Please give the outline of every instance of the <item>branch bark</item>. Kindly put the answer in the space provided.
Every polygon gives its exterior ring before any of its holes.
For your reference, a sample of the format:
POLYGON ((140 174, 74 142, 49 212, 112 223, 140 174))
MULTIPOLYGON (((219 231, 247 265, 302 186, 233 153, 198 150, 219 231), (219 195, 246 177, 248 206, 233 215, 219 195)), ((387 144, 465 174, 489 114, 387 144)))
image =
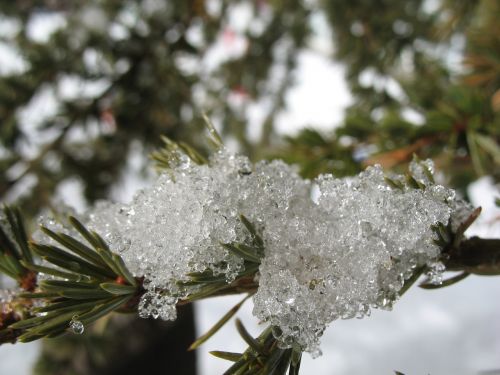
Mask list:
POLYGON ((500 239, 485 239, 474 236, 460 242, 457 247, 452 247, 448 253, 448 257, 445 261, 446 269, 452 271, 464 271, 472 274, 481 275, 500 275, 500 239))

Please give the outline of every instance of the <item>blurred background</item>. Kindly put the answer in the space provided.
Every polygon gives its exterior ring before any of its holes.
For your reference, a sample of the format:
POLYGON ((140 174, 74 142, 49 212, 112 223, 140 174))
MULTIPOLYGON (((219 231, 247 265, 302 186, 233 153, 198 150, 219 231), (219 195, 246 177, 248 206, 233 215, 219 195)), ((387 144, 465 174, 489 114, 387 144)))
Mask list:
MULTIPOLYGON (((46 210, 82 211, 100 199, 128 202, 136 191, 156 178, 147 155, 161 145, 160 134, 187 143, 208 154, 201 112, 207 113, 222 135, 227 146, 256 160, 278 158, 298 165, 303 176, 311 179, 324 172, 347 177, 374 163, 402 172, 414 155, 435 160, 438 181, 459 191, 464 198, 483 207, 483 213, 469 233, 485 237, 500 237, 500 210, 494 203, 500 199, 500 2, 492 0, 302 0, 241 0, 142 0, 20 0, 0 2, 0 199, 2 203, 18 203, 35 228, 37 217, 46 210)), ((500 373, 500 285, 498 279, 472 276, 456 285, 436 291, 411 290, 391 313, 375 311, 369 319, 334 322, 323 338, 323 356, 315 360, 305 356, 303 374, 390 374, 394 369, 409 374, 453 374, 500 373)), ((116 316, 92 327, 84 336, 69 336, 47 342, 0 346, 0 374, 169 374, 220 374, 228 366, 224 361, 209 357, 208 350, 238 351, 245 346, 230 323, 196 354, 184 351, 195 336, 207 330, 237 301, 230 296, 202 302, 182 312, 176 324, 116 316)), ((239 315, 254 334, 260 331, 249 302, 239 315)))

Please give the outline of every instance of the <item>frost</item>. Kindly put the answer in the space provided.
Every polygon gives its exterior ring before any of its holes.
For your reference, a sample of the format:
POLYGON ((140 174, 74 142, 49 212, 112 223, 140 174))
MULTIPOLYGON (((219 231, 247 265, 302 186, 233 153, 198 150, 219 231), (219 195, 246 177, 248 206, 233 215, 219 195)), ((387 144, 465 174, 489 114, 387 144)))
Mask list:
POLYGON ((152 186, 137 193, 132 203, 127 205, 102 202, 83 218, 87 226, 101 234, 113 250, 119 253, 135 276, 143 277, 146 291, 139 305, 139 315, 171 320, 176 318, 176 304, 180 299, 197 290, 198 286, 180 287, 178 281, 187 281, 189 273, 210 270, 231 282, 244 267, 243 260, 226 250, 220 243, 240 242, 250 244, 251 240, 238 215, 243 214, 258 228, 264 241, 265 253, 257 276, 259 286, 254 298, 254 315, 274 326, 274 333, 283 347, 298 345, 311 352, 319 353, 319 339, 327 325, 334 320, 367 316, 372 308, 390 309, 405 282, 419 266, 430 266, 436 283, 443 270, 438 260, 440 249, 434 242, 433 224, 447 224, 454 212, 469 211, 455 196, 454 191, 432 183, 432 162, 413 163, 410 168, 416 181, 425 188, 417 189, 405 185, 403 176, 390 176, 402 186, 388 183, 380 166, 371 167, 353 178, 338 179, 326 174, 312 181, 302 179, 294 168, 280 161, 262 162, 252 165, 247 158, 220 151, 211 158, 208 165, 196 165, 180 153, 173 173, 161 175, 152 186))

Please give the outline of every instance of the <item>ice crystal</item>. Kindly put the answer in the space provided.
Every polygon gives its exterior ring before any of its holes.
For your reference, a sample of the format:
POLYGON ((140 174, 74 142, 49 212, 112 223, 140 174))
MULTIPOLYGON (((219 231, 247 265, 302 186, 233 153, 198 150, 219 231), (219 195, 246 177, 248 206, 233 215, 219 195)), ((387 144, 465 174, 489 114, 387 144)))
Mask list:
POLYGON ((302 179, 294 168, 280 161, 262 162, 252 165, 247 158, 220 151, 211 158, 208 165, 197 165, 182 155, 172 173, 161 175, 152 186, 139 192, 130 204, 101 203, 86 215, 86 225, 100 233, 115 251, 119 252, 135 276, 144 276, 145 293, 139 306, 139 315, 175 319, 178 300, 196 291, 196 287, 180 287, 178 281, 188 280, 188 273, 210 270, 232 282, 243 266, 243 260, 223 247, 221 243, 252 241, 238 215, 243 214, 261 231, 265 249, 258 276, 259 287, 254 297, 254 315, 274 326, 274 334, 284 348, 294 344, 313 352, 318 352, 319 338, 328 324, 334 320, 366 316, 372 307, 390 309, 405 281, 422 265, 436 265, 440 250, 434 243, 433 225, 440 223, 447 224, 453 212, 463 210, 453 191, 431 182, 432 165, 429 160, 420 165, 414 162, 410 168, 421 189, 413 188, 404 183, 404 176, 390 176, 398 184, 390 184, 379 166, 372 167, 352 178, 338 179, 326 174, 312 181, 302 179))

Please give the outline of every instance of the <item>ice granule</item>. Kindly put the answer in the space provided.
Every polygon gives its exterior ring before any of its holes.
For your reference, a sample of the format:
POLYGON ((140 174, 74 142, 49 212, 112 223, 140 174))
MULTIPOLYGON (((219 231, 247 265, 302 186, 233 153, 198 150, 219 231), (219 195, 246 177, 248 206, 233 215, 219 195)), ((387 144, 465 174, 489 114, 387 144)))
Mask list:
MULTIPOLYGON (((134 275, 144 277, 145 293, 139 306, 139 315, 176 319, 175 303, 199 287, 179 287, 177 281, 188 280, 188 273, 211 269, 231 282, 244 265, 242 259, 228 252, 221 244, 235 241, 243 243, 251 241, 238 215, 243 214, 260 229, 265 246, 265 254, 259 269, 259 286, 254 298, 254 316, 275 326, 274 333, 283 347, 299 345, 305 350, 317 352, 320 338, 327 325, 334 320, 367 316, 372 308, 390 309, 404 283, 419 266, 436 264, 440 250, 433 242, 434 234, 431 226, 437 223, 447 224, 453 211, 460 211, 463 204, 457 201, 452 190, 433 184, 416 163, 412 164, 411 169, 425 189, 399 188, 388 185, 380 166, 371 167, 354 177, 341 179, 326 174, 313 181, 301 179, 295 168, 280 161, 262 162, 252 165, 247 158, 221 151, 211 157, 208 165, 197 165, 181 159, 173 173, 161 175, 151 187, 138 192, 131 204, 100 203, 83 218, 87 226, 101 234, 113 250, 120 254, 134 275)), ((427 169, 432 170, 432 163, 425 161, 427 169)), ((403 182, 402 175, 390 177, 403 182)))

